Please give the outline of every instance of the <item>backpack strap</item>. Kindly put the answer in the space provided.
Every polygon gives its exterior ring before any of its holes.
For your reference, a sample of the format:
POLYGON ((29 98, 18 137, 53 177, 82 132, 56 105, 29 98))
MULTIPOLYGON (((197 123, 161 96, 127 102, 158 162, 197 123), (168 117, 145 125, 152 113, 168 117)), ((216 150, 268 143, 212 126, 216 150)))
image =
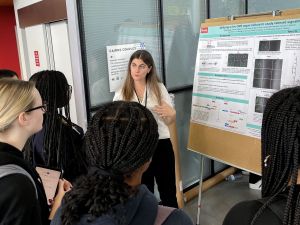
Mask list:
POLYGON ((1 165, 0 168, 0 179, 6 176, 13 174, 22 174, 29 178, 32 183, 34 187, 37 199, 38 199, 38 194, 37 190, 36 185, 32 177, 31 176, 26 170, 19 166, 14 164, 8 164, 4 165, 1 165))
POLYGON ((175 209, 175 208, 168 207, 159 205, 158 208, 158 210, 157 215, 155 220, 154 225, 160 225, 164 223, 164 222, 175 209))
MULTIPOLYGON (((283 220, 284 215, 284 211, 286 204, 286 197, 280 194, 275 197, 275 199, 266 207, 269 208, 282 222, 283 220)), ((264 198, 262 199, 258 199, 257 201, 263 204, 265 204, 268 200, 268 198, 264 198)))

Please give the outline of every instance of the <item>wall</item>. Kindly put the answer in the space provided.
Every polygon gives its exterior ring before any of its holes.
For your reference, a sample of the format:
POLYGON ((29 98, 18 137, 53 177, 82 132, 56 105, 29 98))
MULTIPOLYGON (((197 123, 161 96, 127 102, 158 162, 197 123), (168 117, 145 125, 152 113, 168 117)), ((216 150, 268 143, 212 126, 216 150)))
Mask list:
POLYGON ((14 10, 13 6, 0 6, 0 34, 1 32, 0 39, 0 68, 4 68, 12 70, 16 72, 20 75, 21 75, 20 71, 20 67, 18 55, 16 36, 15 29, 15 23, 16 25, 15 19, 14 10))
MULTIPOLYGON (((87 121, 86 106, 84 86, 83 77, 81 55, 79 32, 77 17, 77 5, 76 0, 66 0, 68 21, 69 44, 70 50, 73 81, 73 92, 75 97, 77 118, 77 123, 85 130, 87 126, 87 121)), ((19 23, 18 10, 24 7, 40 2, 42 0, 13 0, 14 7, 15 13, 17 36, 19 47, 19 52, 20 62, 22 77, 25 80, 29 79, 30 75, 30 66, 28 56, 28 48, 26 38, 26 33, 24 28, 19 28, 19 23)))
POLYGON ((282 10, 296 8, 300 8, 300 3, 299 1, 291 0, 284 0, 286 1, 278 0, 263 0, 265 1, 257 0, 250 0, 248 4, 248 12, 249 14, 253 13, 262 12, 266 12, 274 10, 282 10))
POLYGON ((25 54, 27 54, 26 51, 27 49, 25 37, 25 30, 20 28, 19 25, 18 13, 17 10, 19 9, 35 3, 40 1, 42 0, 13 0, 14 9, 15 13, 16 27, 17 36, 19 48, 19 51, 20 67, 22 79, 27 80, 29 79, 30 71, 30 67, 29 63, 27 63, 25 54))

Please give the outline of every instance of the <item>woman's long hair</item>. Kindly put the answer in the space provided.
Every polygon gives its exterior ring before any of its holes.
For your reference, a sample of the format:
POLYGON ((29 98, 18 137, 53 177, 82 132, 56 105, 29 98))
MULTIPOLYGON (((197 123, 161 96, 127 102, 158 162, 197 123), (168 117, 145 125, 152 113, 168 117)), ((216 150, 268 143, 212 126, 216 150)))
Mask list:
POLYGON ((151 159, 158 141, 158 137, 157 124, 151 112, 143 106, 134 102, 130 102, 116 101, 102 106, 92 118, 89 124, 87 132, 85 136, 85 144, 86 160, 90 167, 88 174, 78 179, 74 185, 73 189, 65 195, 64 202, 62 209, 62 224, 66 225, 70 225, 78 221, 83 215, 88 214, 91 221, 101 215, 113 213, 113 207, 119 204, 125 203, 132 194, 133 196, 134 190, 124 182, 124 177, 130 176, 132 172, 139 168, 151 159))
POLYGON ((158 103, 161 104, 161 92, 159 87, 159 83, 160 81, 158 77, 156 67, 153 58, 149 52, 145 50, 138 50, 132 54, 128 63, 127 74, 122 90, 123 99, 126 101, 131 101, 134 94, 134 81, 131 75, 131 64, 134 59, 139 59, 143 61, 147 66, 152 68, 148 74, 147 74, 146 78, 147 84, 150 88, 150 89, 154 94, 158 103))
MULTIPOLYGON (((43 101, 47 102, 47 111, 44 115, 43 132, 44 130, 43 147, 46 157, 46 166, 57 168, 64 170, 66 179, 72 179, 76 176, 75 171, 76 168, 70 169, 70 163, 75 163, 73 159, 78 159, 81 157, 75 155, 79 152, 76 151, 77 147, 72 132, 74 132, 72 127, 73 125, 70 118, 70 111, 69 102, 72 90, 64 74, 58 71, 45 70, 36 73, 30 77, 30 81, 34 82, 36 87, 40 93, 43 101)), ((33 161, 32 153, 32 149, 25 147, 25 156, 29 161, 33 161)))
POLYGON ((288 197, 284 213, 283 224, 288 225, 296 225, 300 224, 300 196, 298 191, 295 191, 296 187, 299 167, 299 152, 300 122, 300 87, 296 87, 284 89, 272 95, 268 101, 264 112, 261 132, 262 150, 262 197, 269 197, 269 199, 258 212, 251 223, 255 225, 255 222, 269 204, 271 204, 278 194, 282 192, 290 185, 288 193, 288 197))

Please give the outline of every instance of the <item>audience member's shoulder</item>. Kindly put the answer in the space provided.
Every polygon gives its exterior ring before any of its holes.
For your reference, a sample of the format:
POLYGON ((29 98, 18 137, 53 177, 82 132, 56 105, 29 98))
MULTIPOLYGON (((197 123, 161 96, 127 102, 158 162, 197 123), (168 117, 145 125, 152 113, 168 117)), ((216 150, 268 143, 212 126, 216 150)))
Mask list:
POLYGON ((5 195, 0 195, 4 198, 9 198, 13 197, 15 200, 15 202, 30 202, 34 199, 36 199, 36 193, 35 188, 32 182, 26 175, 20 174, 12 174, 1 178, 0 186, 0 190, 4 190, 5 188, 5 195))
POLYGON ((193 223, 191 219, 183 210, 179 209, 175 209, 169 216, 163 224, 164 225, 193 225, 193 223))
POLYGON ((236 225, 250 224, 254 216, 262 205, 261 203, 255 200, 251 200, 253 201, 247 201, 241 202, 232 207, 227 214, 223 222, 223 225, 233 225, 238 224, 236 225))

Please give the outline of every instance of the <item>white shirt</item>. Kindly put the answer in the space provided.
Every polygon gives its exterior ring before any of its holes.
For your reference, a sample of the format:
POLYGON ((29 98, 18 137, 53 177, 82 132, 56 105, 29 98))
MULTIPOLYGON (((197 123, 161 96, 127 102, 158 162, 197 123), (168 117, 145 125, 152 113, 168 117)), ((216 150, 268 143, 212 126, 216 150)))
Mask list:
MULTIPOLYGON (((163 139, 170 138, 170 135, 168 127, 159 116, 158 114, 157 114, 152 110, 158 103, 153 92, 150 89, 148 85, 147 87, 147 103, 146 107, 151 111, 158 125, 158 127, 159 139, 163 139)), ((162 83, 158 83, 161 93, 162 100, 164 101, 171 106, 172 106, 172 102, 170 96, 165 87, 162 83)), ((115 97, 114 95, 113 101, 124 100, 123 96, 122 95, 122 88, 119 89, 119 90, 115 92, 115 97)), ((144 106, 145 106, 146 98, 146 88, 143 95, 143 101, 140 103, 144 106)), ((133 102, 139 102, 138 98, 137 98, 136 94, 133 94, 133 96, 131 100, 133 102)))

